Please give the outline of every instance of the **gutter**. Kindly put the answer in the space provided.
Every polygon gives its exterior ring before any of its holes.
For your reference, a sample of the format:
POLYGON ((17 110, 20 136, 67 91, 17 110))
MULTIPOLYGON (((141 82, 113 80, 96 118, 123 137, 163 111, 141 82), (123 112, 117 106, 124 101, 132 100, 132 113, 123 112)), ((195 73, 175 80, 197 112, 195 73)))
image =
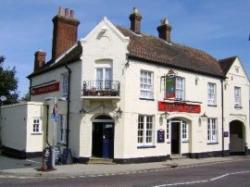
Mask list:
POLYGON ((66 127, 67 125, 66 130, 66 146, 68 150, 69 146, 69 133, 70 129, 69 131, 70 124, 69 120, 70 116, 70 101, 71 89, 70 91, 71 83, 71 77, 72 71, 68 66, 66 63, 64 66, 67 69, 68 73, 68 85, 67 100, 67 122, 66 127))
POLYGON ((222 115, 222 156, 225 156, 224 147, 224 92, 223 83, 223 79, 221 79, 221 101, 222 115))

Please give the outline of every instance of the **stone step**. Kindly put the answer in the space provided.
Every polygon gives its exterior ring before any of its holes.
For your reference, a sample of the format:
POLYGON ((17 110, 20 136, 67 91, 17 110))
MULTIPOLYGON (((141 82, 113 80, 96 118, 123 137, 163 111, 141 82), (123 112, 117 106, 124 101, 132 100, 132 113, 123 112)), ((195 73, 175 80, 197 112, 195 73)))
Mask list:
POLYGON ((90 158, 90 160, 88 162, 88 164, 102 164, 111 165, 115 164, 113 161, 113 159, 99 158, 94 157, 90 158))
POLYGON ((170 154, 170 159, 173 160, 177 160, 189 158, 187 156, 176 154, 172 154, 171 156, 170 154))

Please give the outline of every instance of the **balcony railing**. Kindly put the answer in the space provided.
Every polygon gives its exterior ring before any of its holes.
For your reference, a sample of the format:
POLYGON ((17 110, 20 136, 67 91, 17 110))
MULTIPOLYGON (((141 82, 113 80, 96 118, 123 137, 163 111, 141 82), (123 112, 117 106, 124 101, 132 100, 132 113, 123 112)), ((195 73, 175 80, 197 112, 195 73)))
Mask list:
POLYGON ((97 81, 89 80, 83 82, 83 96, 119 96, 120 94, 120 82, 118 81, 111 80, 97 81))

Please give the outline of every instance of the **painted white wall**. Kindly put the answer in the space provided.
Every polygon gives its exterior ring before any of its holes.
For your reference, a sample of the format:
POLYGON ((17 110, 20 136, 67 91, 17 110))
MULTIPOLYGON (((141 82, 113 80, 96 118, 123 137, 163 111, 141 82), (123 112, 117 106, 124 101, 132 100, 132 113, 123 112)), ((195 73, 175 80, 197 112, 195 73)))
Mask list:
MULTIPOLYGON (((95 69, 98 65, 98 64, 107 62, 111 63, 113 74, 113 80, 120 81, 120 95, 121 100, 99 100, 99 101, 84 99, 82 101, 82 106, 91 112, 87 114, 82 114, 81 116, 82 118, 80 132, 80 157, 90 157, 92 153, 92 122, 95 116, 96 118, 98 114, 108 114, 112 117, 115 111, 119 106, 124 111, 125 100, 123 99, 125 94, 124 86, 125 79, 124 74, 125 68, 125 64, 127 61, 126 56, 127 52, 128 38, 124 37, 110 21, 105 17, 101 22, 97 24, 95 28, 84 38, 81 41, 83 47, 82 64, 82 77, 81 82, 86 81, 92 81, 96 80, 95 69), (98 37, 100 33, 105 30, 103 37, 98 37), (104 108, 100 107, 97 107, 101 104, 104 105, 104 108)), ((115 133, 114 158, 121 158, 123 154, 123 147, 126 142, 124 142, 124 135, 123 131, 124 127, 124 116, 118 120, 120 121, 115 121, 115 133)))
MULTIPOLYGON (((231 121, 237 120, 241 121, 244 125, 244 137, 246 145, 249 149, 250 145, 249 122, 249 80, 244 68, 241 63, 239 58, 236 58, 234 62, 228 72, 226 76, 226 80, 224 82, 224 99, 225 127, 225 131, 230 132, 229 125, 231 121), (241 88, 241 101, 242 107, 241 109, 233 107, 235 106, 234 97, 234 87, 236 86, 241 88), (236 70, 237 68, 239 71, 238 73, 236 70)), ((225 139, 225 149, 229 150, 230 138, 230 137, 226 138, 225 139)))
MULTIPOLYGON (((126 69, 125 78, 126 81, 124 86, 126 91, 124 100, 126 101, 124 111, 125 118, 124 131, 125 143, 124 153, 124 158, 133 157, 161 155, 166 155, 170 154, 170 146, 167 142, 163 143, 156 143, 156 131, 162 128, 166 131, 166 121, 162 127, 159 123, 159 119, 161 112, 158 111, 158 101, 163 101, 164 96, 163 83, 161 81, 161 77, 169 72, 169 68, 132 60, 129 60, 129 68, 126 69), (142 114, 155 115, 155 148, 137 149, 137 128, 138 114, 142 114), (140 70, 145 70, 153 72, 154 80, 154 101, 140 100, 140 70)), ((167 119, 176 118, 184 118, 190 120, 191 124, 190 129, 192 129, 190 135, 190 143, 183 143, 181 153, 193 153, 213 151, 217 151, 221 150, 221 84, 220 79, 197 74, 174 69, 177 75, 185 78, 185 100, 201 103, 201 114, 196 114, 176 112, 171 112, 167 119), (218 144, 210 145, 207 144, 207 121, 203 121, 199 124, 199 117, 205 112, 207 116, 217 118, 219 126, 218 131, 218 144), (212 107, 208 106, 207 101, 208 96, 207 95, 208 82, 215 83, 217 88, 217 107, 212 107), (195 85, 195 80, 198 76, 199 81, 197 85, 195 85)))
POLYGON ((42 128, 45 123, 46 115, 44 115, 44 106, 42 103, 34 102, 26 102, 24 103, 16 104, 12 105, 2 106, 1 110, 2 116, 1 124, 2 126, 1 137, 2 135, 2 145, 11 148, 21 151, 30 152, 41 152, 43 149, 43 139, 44 131, 38 134, 32 133, 33 125, 33 120, 36 116, 42 119, 42 124, 41 122, 42 128))

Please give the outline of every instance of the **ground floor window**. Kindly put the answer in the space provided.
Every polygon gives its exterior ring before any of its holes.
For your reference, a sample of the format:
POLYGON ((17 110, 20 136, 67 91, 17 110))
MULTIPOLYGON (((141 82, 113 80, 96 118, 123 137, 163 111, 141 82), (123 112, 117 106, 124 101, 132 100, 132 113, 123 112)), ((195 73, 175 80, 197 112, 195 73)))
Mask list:
POLYGON ((189 134, 188 131, 189 133, 188 125, 185 121, 181 121, 182 127, 182 141, 188 141, 189 137, 188 138, 189 134))
POLYGON ((35 117, 33 120, 33 124, 32 133, 41 133, 42 132, 42 128, 41 119, 39 117, 35 117))
POLYGON ((58 142, 62 144, 65 144, 66 142, 66 115, 63 115, 59 114, 59 118, 58 131, 58 142))
POLYGON ((217 143, 218 141, 218 135, 217 130, 218 128, 217 125, 218 127, 217 122, 217 118, 208 118, 207 134, 207 137, 208 143, 217 143))
POLYGON ((138 118, 138 137, 137 142, 138 140, 138 146, 143 146, 152 145, 153 143, 153 116, 149 115, 139 115, 138 118))

